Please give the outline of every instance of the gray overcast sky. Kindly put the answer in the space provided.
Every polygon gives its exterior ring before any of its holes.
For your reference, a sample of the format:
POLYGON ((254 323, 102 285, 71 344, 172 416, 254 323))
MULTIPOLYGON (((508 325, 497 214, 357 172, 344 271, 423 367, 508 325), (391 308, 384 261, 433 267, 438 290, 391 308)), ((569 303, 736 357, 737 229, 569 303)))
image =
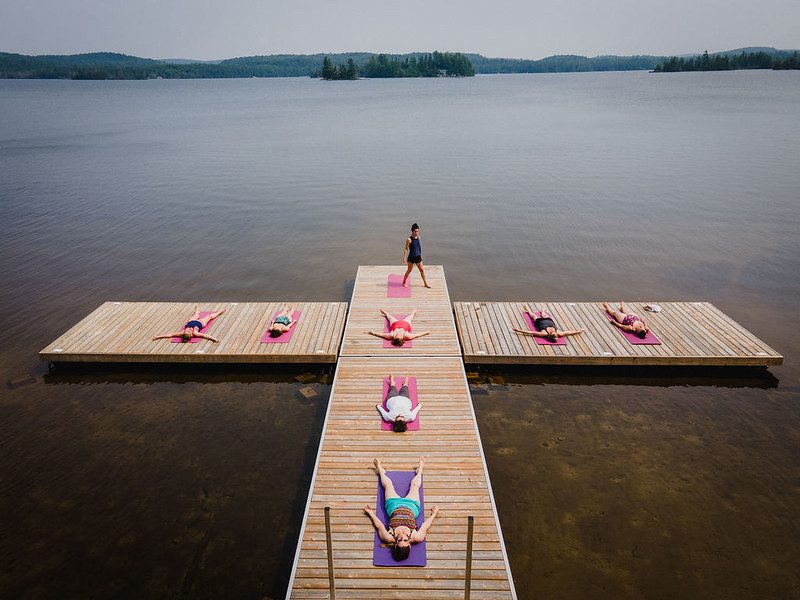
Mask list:
POLYGON ((478 52, 489 56, 539 58, 553 54, 673 54, 730 49, 747 45, 765 45, 786 48, 800 48, 800 0, 496 0, 492 3, 476 0, 335 1, 209 0, 0 0, 0 50, 28 54, 115 51, 148 57, 210 59, 259 54, 333 52, 353 50, 395 52, 442 50, 478 52))

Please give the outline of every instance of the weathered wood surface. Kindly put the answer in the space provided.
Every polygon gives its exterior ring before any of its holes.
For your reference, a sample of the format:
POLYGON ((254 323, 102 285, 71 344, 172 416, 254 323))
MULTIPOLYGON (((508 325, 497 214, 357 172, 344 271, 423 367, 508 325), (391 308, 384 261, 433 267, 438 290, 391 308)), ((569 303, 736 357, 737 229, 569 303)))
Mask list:
POLYGON ((336 598, 407 598, 412 589, 415 599, 463 598, 466 560, 467 516, 475 516, 475 538, 472 568, 472 598, 514 598, 511 577, 462 362, 459 357, 340 357, 323 433, 288 597, 295 598, 327 598, 328 594, 324 507, 331 506, 336 598), (373 527, 362 509, 365 504, 375 505, 377 480, 372 468, 372 459, 378 456, 388 470, 413 470, 421 454, 426 457, 424 489, 427 514, 435 504, 441 511, 428 536, 428 566, 423 568, 381 568, 372 566, 373 527), (419 391, 421 430, 402 434, 380 430, 380 418, 375 406, 381 401, 382 379, 389 373, 415 375, 419 391))
POLYGON ((625 302, 627 309, 644 317, 662 345, 631 345, 604 316, 602 304, 598 302, 530 302, 530 306, 535 310, 545 309, 550 312, 560 329, 586 329, 585 333, 568 337, 568 344, 564 346, 537 345, 532 337, 514 333, 513 328, 528 330, 522 313, 525 302, 455 302, 454 310, 465 362, 472 363, 517 364, 625 365, 714 366, 761 366, 781 364, 784 357, 709 302, 657 302, 664 309, 659 313, 644 312, 644 302, 625 302))
POLYGON ((424 267, 431 290, 423 287, 416 268, 410 278, 412 298, 386 298, 387 276, 392 273, 404 274, 403 265, 392 266, 359 266, 340 356, 461 356, 461 351, 453 321, 452 310, 443 268, 435 265, 424 267), (407 315, 415 308, 419 310, 412 324, 414 333, 430 331, 430 335, 414 340, 412 347, 384 348, 382 339, 367 334, 366 330, 383 331, 385 320, 380 311, 381 307, 396 316, 407 315))
POLYGON ((347 304, 339 302, 245 302, 198 302, 200 310, 218 310, 224 308, 226 312, 217 318, 207 334, 219 339, 218 344, 205 339, 197 343, 171 343, 169 339, 152 340, 153 336, 165 334, 179 330, 193 315, 194 303, 128 302, 106 302, 39 353, 43 360, 66 362, 147 362, 170 363, 331 363, 336 361, 347 312, 347 304), (285 303, 303 312, 289 343, 262 344, 260 340, 273 316, 285 303))

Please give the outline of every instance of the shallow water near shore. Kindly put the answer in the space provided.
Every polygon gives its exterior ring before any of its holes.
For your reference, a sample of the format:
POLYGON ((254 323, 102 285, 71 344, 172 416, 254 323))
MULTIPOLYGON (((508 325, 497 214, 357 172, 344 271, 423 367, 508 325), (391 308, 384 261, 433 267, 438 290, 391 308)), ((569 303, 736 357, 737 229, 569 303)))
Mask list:
POLYGON ((279 598, 285 592, 328 396, 332 367, 296 367, 60 366, 48 371, 35 353, 105 300, 348 300, 358 264, 399 264, 409 223, 421 223, 424 261, 445 266, 452 300, 709 300, 787 357, 784 366, 768 369, 512 368, 471 369, 473 398, 519 598, 800 598, 800 374, 797 337, 800 259, 800 72, 682 73, 608 73, 490 76, 462 79, 321 82, 308 79, 114 82, 0 81, 0 328, 0 515, 0 587, 10 598, 107 597, 279 598))

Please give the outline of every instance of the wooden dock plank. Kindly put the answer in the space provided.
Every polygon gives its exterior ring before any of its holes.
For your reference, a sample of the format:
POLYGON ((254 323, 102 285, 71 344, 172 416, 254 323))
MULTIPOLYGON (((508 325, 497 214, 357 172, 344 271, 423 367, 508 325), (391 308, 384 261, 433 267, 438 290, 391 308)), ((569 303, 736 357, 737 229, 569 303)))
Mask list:
POLYGON ((402 266, 361 266, 358 270, 342 345, 341 356, 462 356, 454 325, 450 300, 442 266, 426 266, 426 277, 432 289, 426 289, 421 284, 417 273, 411 277, 411 298, 386 298, 387 276, 393 273, 403 274, 402 266), (413 332, 431 331, 430 335, 413 341, 412 347, 384 348, 382 339, 366 334, 367 330, 383 331, 385 319, 379 312, 381 308, 396 316, 409 314, 416 307, 418 311, 413 323, 413 332))
POLYGON ((658 302, 664 309, 659 313, 643 312, 644 302, 625 302, 629 310, 645 317, 654 332, 662 341, 661 345, 631 345, 604 316, 601 302, 528 302, 535 309, 547 308, 562 328, 586 329, 586 333, 568 338, 567 346, 537 346, 532 338, 519 335, 516 344, 510 337, 513 327, 525 328, 522 312, 525 303, 454 302, 454 312, 465 361, 469 363, 599 365, 603 364, 688 366, 693 365, 720 366, 765 366, 782 364, 784 357, 709 302, 658 302))
POLYGON ((152 341, 153 336, 175 331, 192 316, 194 303, 124 302, 106 302, 40 352, 42 360, 65 362, 159 362, 206 363, 336 363, 348 305, 340 302, 329 303, 295 302, 289 304, 303 311, 291 341, 285 344, 261 344, 260 340, 274 313, 283 304, 275 302, 199 302, 200 310, 225 308, 226 312, 214 322, 208 333, 218 339, 218 344, 204 339, 196 344, 173 344, 167 339, 152 341))
POLYGON ((515 598, 504 548, 463 365, 460 357, 442 356, 406 357, 343 357, 339 359, 292 576, 287 598, 305 598, 309 589, 327 593, 328 585, 325 546, 324 506, 331 506, 332 536, 337 597, 381 597, 378 593, 393 589, 400 581, 420 599, 442 598, 441 592, 460 592, 463 598, 467 515, 476 516, 475 561, 473 565, 473 596, 484 597, 483 591, 491 591, 495 598, 515 598), (373 527, 361 508, 376 501, 377 478, 371 468, 373 457, 379 457, 388 470, 413 470, 420 455, 426 456, 425 497, 427 510, 436 503, 442 511, 428 535, 428 566, 418 569, 377 568, 372 565, 373 527), (388 373, 416 376, 419 393, 421 430, 399 434, 381 430, 376 404, 381 401, 382 379, 388 373))

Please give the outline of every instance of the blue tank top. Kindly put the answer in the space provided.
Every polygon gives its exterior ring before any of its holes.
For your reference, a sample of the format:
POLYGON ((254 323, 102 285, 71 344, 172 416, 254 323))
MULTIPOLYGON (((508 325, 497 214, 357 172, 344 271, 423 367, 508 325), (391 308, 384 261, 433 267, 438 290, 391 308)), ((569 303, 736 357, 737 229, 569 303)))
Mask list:
POLYGON ((410 238, 409 258, 415 258, 421 256, 421 250, 420 239, 411 237, 410 238))

